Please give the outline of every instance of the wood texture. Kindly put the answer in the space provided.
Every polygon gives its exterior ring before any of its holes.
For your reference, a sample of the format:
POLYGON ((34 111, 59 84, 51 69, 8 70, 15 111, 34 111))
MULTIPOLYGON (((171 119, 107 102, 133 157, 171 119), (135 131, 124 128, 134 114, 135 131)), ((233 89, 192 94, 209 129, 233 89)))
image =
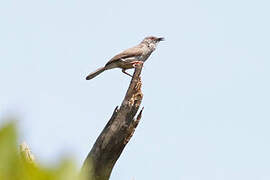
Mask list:
POLYGON ((135 70, 130 84, 120 108, 116 107, 110 119, 96 141, 90 152, 85 160, 82 168, 81 173, 87 180, 108 180, 115 164, 117 160, 120 156, 124 148, 129 141, 133 134, 141 118, 143 109, 139 113, 135 118, 143 97, 141 90, 141 81, 140 76, 143 64, 138 64, 135 68, 135 70))

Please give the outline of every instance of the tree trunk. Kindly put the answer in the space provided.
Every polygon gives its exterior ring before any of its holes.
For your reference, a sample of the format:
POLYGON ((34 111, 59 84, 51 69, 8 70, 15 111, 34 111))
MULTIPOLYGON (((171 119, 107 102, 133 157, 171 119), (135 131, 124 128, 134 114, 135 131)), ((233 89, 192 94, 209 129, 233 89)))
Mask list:
POLYGON ((129 141, 133 134, 141 118, 143 108, 135 118, 143 97, 141 90, 141 81, 140 76, 142 68, 142 65, 137 65, 135 69, 133 76, 126 94, 120 108, 116 107, 110 119, 105 127, 97 139, 95 143, 90 152, 85 160, 81 170, 81 174, 88 180, 108 180, 115 164, 117 160, 120 156, 124 148, 129 141))

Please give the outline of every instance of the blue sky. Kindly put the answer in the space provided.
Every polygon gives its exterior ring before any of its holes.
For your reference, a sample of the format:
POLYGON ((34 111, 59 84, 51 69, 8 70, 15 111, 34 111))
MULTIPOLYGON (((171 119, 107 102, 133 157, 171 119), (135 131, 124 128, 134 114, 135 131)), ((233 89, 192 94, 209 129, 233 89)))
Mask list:
POLYGON ((79 167, 117 105, 121 104, 131 78, 116 69, 109 71, 90 81, 85 81, 85 75, 103 65, 115 54, 140 42, 146 35, 165 36, 166 41, 162 42, 146 63, 142 74, 144 99, 141 105, 145 107, 143 117, 133 137, 118 161, 111 176, 111 180, 138 179, 229 180, 266 180, 270 179, 270 131, 270 82, 270 44, 269 1, 234 0, 220 1, 207 0, 177 1, 140 1, 86 1, 56 0, 40 1, 28 0, 23 1, 13 0, 0 2, 0 83, 0 119, 12 116, 17 118, 22 142, 26 140, 38 160, 46 164, 57 162, 61 157, 72 156, 79 167))

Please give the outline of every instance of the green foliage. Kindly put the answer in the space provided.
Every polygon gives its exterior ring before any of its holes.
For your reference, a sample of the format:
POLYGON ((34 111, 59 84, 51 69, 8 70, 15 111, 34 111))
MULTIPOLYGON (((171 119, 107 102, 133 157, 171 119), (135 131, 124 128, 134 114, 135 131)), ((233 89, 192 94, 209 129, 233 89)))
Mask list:
POLYGON ((40 165, 36 162, 32 162, 28 160, 24 157, 24 153, 19 153, 19 147, 17 142, 17 138, 18 138, 15 126, 12 122, 3 126, 0 130, 0 180, 71 180, 78 179, 76 170, 74 165, 69 161, 64 161, 60 163, 57 167, 51 168, 46 168, 40 165))

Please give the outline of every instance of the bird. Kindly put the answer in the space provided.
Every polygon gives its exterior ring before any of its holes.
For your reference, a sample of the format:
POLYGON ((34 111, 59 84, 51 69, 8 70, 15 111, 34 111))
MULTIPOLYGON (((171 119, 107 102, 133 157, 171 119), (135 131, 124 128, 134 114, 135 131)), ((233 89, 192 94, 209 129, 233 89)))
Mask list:
POLYGON ((86 78, 86 80, 90 80, 92 79, 103 72, 107 70, 117 68, 121 68, 123 73, 127 75, 132 77, 133 76, 126 72, 127 69, 131 69, 135 67, 137 65, 135 64, 140 64, 145 62, 156 48, 158 43, 165 40, 163 37, 148 36, 143 39, 139 44, 131 48, 127 49, 111 58, 105 65, 105 66, 99 68, 93 72, 89 74, 86 78))

